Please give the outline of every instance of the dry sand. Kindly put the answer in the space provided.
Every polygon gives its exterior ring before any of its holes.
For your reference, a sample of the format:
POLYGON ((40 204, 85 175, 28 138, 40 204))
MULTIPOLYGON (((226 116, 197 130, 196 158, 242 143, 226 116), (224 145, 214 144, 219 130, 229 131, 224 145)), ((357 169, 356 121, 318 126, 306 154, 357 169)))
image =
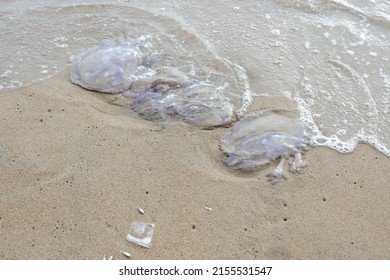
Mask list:
MULTIPOLYGON (((0 182, 0 259, 102 259, 104 254, 122 258, 121 250, 130 252, 135 259, 390 259, 390 253, 390 160, 370 147, 362 144, 353 154, 340 154, 327 148, 312 148, 303 156, 308 165, 302 174, 286 174, 288 179, 272 185, 266 176, 273 166, 265 167, 255 172, 245 173, 231 170, 223 165, 221 152, 218 147, 219 139, 226 129, 203 130, 180 123, 164 126, 143 120, 127 108, 108 103, 97 93, 87 91, 70 83, 66 71, 54 78, 26 88, 1 93, 0 182), (152 222, 156 227, 151 248, 147 249, 128 242, 125 238, 131 221, 152 222), (143 216, 137 210, 138 206, 146 209, 143 216), (212 211, 205 210, 205 206, 211 207, 212 211)), ((251 109, 270 108, 289 111, 294 109, 294 104, 282 98, 262 98, 255 101, 251 109)))

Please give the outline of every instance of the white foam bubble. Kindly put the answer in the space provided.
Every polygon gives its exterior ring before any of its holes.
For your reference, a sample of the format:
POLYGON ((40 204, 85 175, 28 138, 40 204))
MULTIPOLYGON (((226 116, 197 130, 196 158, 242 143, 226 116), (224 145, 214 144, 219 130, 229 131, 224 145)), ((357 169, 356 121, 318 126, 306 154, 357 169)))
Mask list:
POLYGON ((335 133, 339 136, 343 136, 346 135, 347 132, 346 129, 340 129, 335 133))
POLYGON ((3 72, 0 76, 0 78, 6 78, 11 74, 14 72, 10 70, 7 70, 3 72))
MULTIPOLYGON (((347 130, 342 128, 342 129, 337 130, 336 135, 330 135, 328 136, 324 135, 320 128, 315 122, 312 114, 311 114, 309 106, 307 104, 303 99, 296 97, 295 100, 297 103, 300 119, 305 125, 308 131, 308 135, 310 139, 310 144, 313 146, 322 146, 330 148, 335 150, 341 153, 350 153, 354 151, 359 143, 364 143, 370 145, 386 156, 390 157, 390 150, 383 144, 378 140, 378 136, 374 134, 368 134, 362 129, 354 134, 350 135, 350 139, 342 140, 338 137, 344 136, 348 134, 347 130)), ((376 125, 371 125, 374 129, 376 125)))

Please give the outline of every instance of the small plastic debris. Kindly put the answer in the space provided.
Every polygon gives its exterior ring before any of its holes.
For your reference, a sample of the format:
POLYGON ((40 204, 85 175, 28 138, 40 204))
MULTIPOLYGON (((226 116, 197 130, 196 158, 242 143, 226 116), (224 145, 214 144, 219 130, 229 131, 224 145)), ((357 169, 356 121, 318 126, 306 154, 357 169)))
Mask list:
POLYGON ((113 256, 109 256, 108 258, 105 254, 103 260, 113 260, 113 256))
POLYGON ((132 257, 131 256, 131 254, 127 252, 123 251, 121 251, 122 254, 128 258, 132 257))
POLYGON ((203 208, 207 211, 212 211, 214 210, 210 207, 206 206, 203 208))
POLYGON ((151 243, 154 232, 155 224, 146 223, 138 222, 131 222, 129 233, 127 235, 126 239, 130 242, 134 243, 147 248, 150 248, 150 243, 151 243))
POLYGON ((146 211, 142 208, 138 208, 138 212, 141 214, 144 214, 145 212, 146 211))

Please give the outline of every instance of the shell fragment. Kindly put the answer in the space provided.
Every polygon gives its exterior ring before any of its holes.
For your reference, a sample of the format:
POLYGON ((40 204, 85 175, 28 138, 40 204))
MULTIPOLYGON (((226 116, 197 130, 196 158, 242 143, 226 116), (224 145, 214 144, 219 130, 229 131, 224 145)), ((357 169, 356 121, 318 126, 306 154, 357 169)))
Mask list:
POLYGON ((120 252, 126 257, 129 258, 131 257, 131 254, 127 252, 123 251, 120 252))

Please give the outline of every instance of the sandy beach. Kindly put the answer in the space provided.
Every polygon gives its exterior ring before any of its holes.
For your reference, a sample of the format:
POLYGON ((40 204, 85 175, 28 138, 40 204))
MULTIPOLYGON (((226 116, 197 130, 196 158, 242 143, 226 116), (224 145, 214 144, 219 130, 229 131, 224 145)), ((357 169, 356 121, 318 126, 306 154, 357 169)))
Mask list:
MULTIPOLYGON (((120 259, 125 258, 119 251, 131 252, 133 259, 390 259, 390 199, 389 176, 390 160, 369 146, 361 144, 353 154, 342 154, 327 148, 312 148, 302 157, 308 164, 301 175, 285 172, 287 179, 272 185, 266 176, 276 163, 247 174, 226 168, 222 161, 223 155, 218 146, 221 136, 227 128, 204 130, 181 123, 164 125, 144 120, 125 106, 119 106, 102 98, 101 94, 88 91, 70 83, 68 70, 53 78, 28 87, 2 93, 0 153, 0 259, 101 259, 105 255, 120 259), (127 242, 126 237, 131 221, 155 223, 155 231, 150 249, 127 242), (143 215, 138 212, 139 207, 146 211, 143 215)), ((267 109, 293 111, 295 107, 292 102, 282 98, 257 98, 250 110, 267 109)))

